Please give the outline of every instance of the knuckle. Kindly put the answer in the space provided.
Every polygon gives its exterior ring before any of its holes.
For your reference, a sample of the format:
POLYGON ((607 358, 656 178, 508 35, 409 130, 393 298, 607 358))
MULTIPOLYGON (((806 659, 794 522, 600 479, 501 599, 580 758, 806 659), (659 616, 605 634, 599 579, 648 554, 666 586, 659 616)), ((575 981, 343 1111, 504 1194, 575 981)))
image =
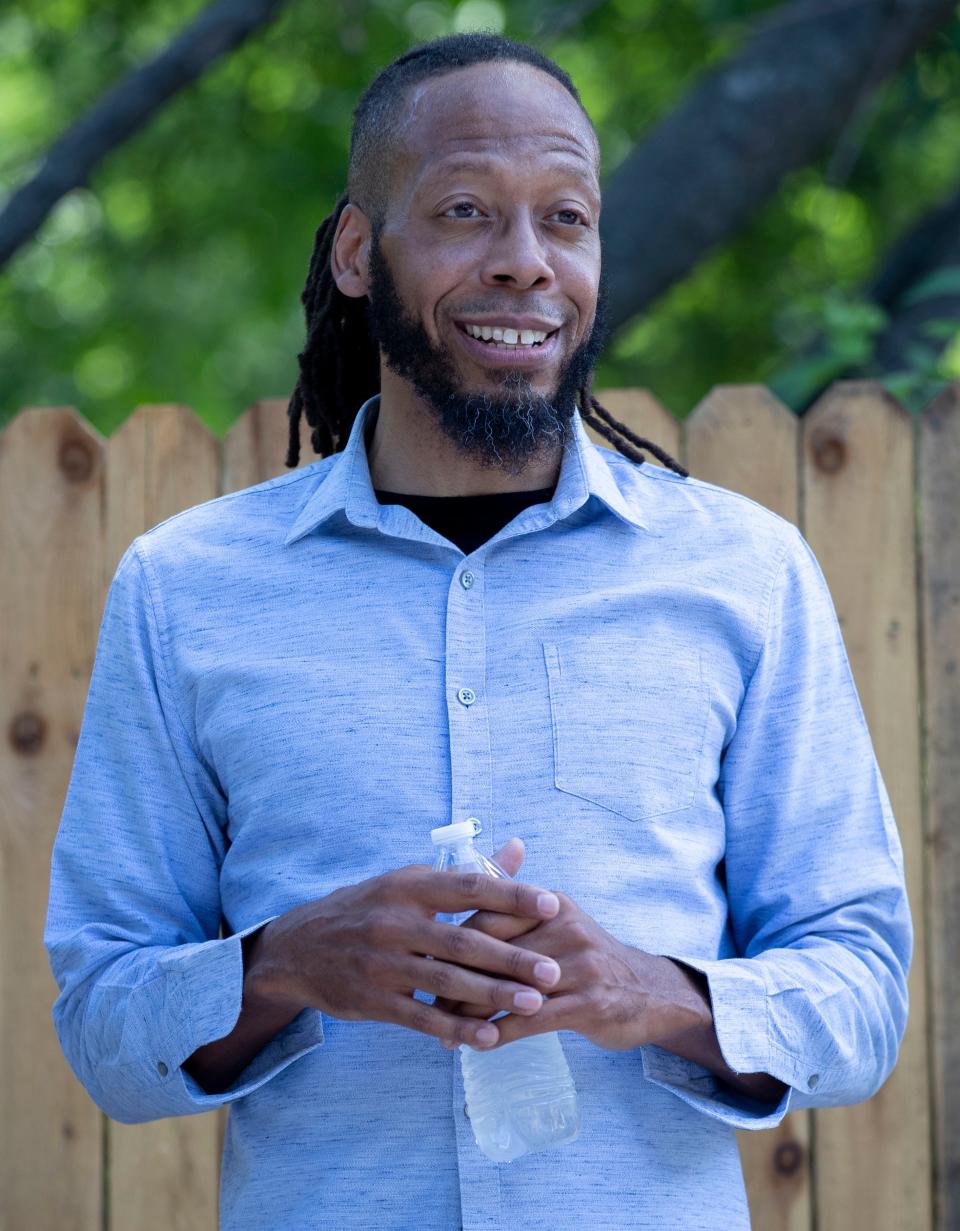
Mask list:
POLYGON ((535 912, 537 893, 522 883, 518 882, 511 885, 512 907, 515 913, 522 915, 530 912, 532 907, 535 912))
POLYGON ((457 890, 471 898, 477 895, 482 890, 484 882, 489 879, 485 873, 475 872, 466 872, 458 874, 457 890))
POLYGON ((487 992, 488 1004, 496 1008, 512 1008, 515 988, 506 982, 502 981, 494 981, 488 984, 487 992))
POLYGON ((445 996, 452 991, 453 970, 441 963, 434 963, 433 980, 435 988, 439 995, 445 996))
POLYGON ((453 928, 447 939, 448 951, 450 955, 459 960, 465 959, 472 953, 474 946, 472 939, 467 932, 459 928, 453 928))
POLYGON ((423 1033, 435 1033, 431 1028, 432 1015, 427 1012, 423 1009, 417 1009, 412 1014, 410 1020, 410 1025, 413 1029, 423 1033))
MULTIPOLYGON (((517 980, 524 974, 524 968, 528 963, 526 962, 524 952, 514 946, 511 946, 507 958, 508 973, 517 980)), ((532 973, 532 967, 536 958, 529 963, 531 975, 532 973)))

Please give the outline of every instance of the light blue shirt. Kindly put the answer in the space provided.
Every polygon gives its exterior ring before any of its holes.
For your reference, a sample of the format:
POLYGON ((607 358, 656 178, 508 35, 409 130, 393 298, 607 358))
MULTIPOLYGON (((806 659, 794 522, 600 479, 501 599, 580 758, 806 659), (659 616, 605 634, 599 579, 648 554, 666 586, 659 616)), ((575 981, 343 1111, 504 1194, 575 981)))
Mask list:
POLYGON ((128 1124, 230 1106, 219 1196, 223 1231, 408 1228, 424 1231, 583 1231, 584 1227, 735 1231, 750 1227, 735 1130, 775 1127, 789 1110, 850 1104, 873 1096, 891 1072, 905 1028, 913 937, 898 836, 823 573, 795 527, 744 496, 594 446, 576 415, 552 499, 529 507, 468 557, 402 505, 377 504, 362 432, 380 406, 376 397, 362 406, 343 452, 176 515, 134 539, 109 589, 78 746, 53 856, 45 944, 60 991, 52 1015, 67 1061, 108 1116, 128 1124), (561 890, 625 945, 678 958, 707 975, 721 1052, 734 1072, 772 1074, 790 1087, 776 1107, 739 1095, 704 1068, 651 1044, 620 1052, 602 1049, 570 1030, 559 1034, 581 1100, 582 1130, 575 1143, 498 1165, 480 1153, 465 1114, 459 1055, 421 1032, 385 1022, 340 1020, 308 1007, 259 1054, 225 1093, 207 1094, 180 1066, 200 1046, 229 1034, 241 1012, 242 936, 299 904, 410 863, 432 863, 430 828, 479 817, 478 847, 489 855, 514 834, 527 843, 519 879, 561 890))

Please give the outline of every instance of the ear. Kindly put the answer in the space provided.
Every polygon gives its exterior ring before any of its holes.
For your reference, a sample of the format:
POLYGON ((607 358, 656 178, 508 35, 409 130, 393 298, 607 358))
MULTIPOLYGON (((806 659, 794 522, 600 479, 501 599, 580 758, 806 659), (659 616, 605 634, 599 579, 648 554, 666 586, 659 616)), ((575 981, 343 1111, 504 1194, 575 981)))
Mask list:
POLYGON ((368 263, 372 229, 369 218, 355 203, 347 203, 339 218, 331 253, 331 272, 339 290, 345 295, 359 298, 368 294, 368 263))

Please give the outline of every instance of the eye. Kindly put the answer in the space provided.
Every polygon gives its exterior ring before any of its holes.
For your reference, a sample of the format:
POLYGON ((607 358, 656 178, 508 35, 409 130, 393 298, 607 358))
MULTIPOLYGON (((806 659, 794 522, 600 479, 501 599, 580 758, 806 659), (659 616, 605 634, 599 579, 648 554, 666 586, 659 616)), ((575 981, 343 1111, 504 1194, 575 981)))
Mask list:
MULTIPOLYGON (((450 215, 452 211, 462 209, 472 209, 476 210, 477 206, 473 203, 468 201, 461 201, 456 203, 445 211, 443 215, 445 217, 450 215)), ((457 217, 466 217, 466 215, 461 214, 457 217)))
POLYGON ((580 221, 586 226, 586 220, 582 214, 575 210, 571 209, 563 209, 565 210, 556 211, 553 217, 563 214, 570 216, 573 225, 580 221))

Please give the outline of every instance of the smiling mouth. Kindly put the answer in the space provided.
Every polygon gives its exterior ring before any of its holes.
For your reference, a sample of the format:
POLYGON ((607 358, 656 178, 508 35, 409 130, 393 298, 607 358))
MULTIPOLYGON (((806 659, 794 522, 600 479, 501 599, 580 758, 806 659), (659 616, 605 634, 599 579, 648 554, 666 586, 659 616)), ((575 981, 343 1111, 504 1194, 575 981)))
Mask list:
POLYGON ((516 352, 533 352, 551 340, 559 331, 559 327, 548 332, 529 330, 522 331, 498 328, 466 325, 460 322, 455 322, 457 328, 468 337, 493 350, 516 352))

